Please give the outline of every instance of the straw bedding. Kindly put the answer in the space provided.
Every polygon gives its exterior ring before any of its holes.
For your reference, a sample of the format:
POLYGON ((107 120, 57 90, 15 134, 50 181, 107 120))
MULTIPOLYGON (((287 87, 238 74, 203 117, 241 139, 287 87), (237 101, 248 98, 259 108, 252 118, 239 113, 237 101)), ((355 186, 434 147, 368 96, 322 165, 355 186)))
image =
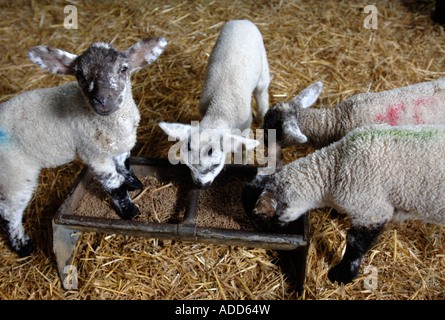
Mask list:
MULTIPOLYGON (((49 74, 29 62, 25 53, 31 46, 42 44, 52 45, 76 53, 82 52, 94 41, 110 42, 122 51, 145 36, 163 36, 170 42, 166 52, 151 66, 133 74, 133 92, 142 116, 134 156, 166 158, 170 143, 156 124, 160 121, 189 123, 198 118, 197 105, 208 55, 224 22, 233 19, 249 19, 257 24, 263 35, 273 78, 270 88, 271 104, 288 99, 312 82, 323 80, 325 88, 319 101, 321 105, 333 106, 349 96, 366 91, 379 91, 444 77, 445 36, 443 28, 429 19, 435 5, 433 0, 378 1, 378 30, 368 30, 363 27, 365 2, 359 1, 165 1, 154 1, 102 2, 85 1, 77 3, 79 29, 66 30, 63 26, 65 1, 3 1, 0 5, 0 102, 27 90, 58 85, 74 79, 49 74)), ((278 265, 276 253, 267 250, 176 242, 105 234, 82 233, 76 249, 74 263, 78 269, 79 289, 67 291, 62 290, 51 249, 51 219, 83 166, 77 161, 59 168, 42 170, 40 184, 25 214, 25 227, 34 241, 36 252, 30 257, 20 259, 8 249, 6 234, 0 232, 0 299, 340 299, 445 299, 445 228, 416 222, 389 225, 378 244, 365 256, 358 280, 345 286, 330 283, 327 277, 328 268, 338 262, 344 248, 348 221, 340 216, 333 216, 328 209, 312 211, 310 220, 311 238, 306 288, 299 298, 278 265), (378 272, 377 289, 365 288, 365 266, 375 266, 378 272)), ((285 149, 285 160, 290 161, 313 151, 303 147, 285 149)))

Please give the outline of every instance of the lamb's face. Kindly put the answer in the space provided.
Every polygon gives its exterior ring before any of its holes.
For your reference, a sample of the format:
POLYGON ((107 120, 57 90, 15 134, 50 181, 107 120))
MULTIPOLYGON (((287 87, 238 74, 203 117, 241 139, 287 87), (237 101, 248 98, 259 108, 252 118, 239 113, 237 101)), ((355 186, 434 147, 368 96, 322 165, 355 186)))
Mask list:
POLYGON ((248 184, 243 191, 242 197, 243 205, 247 215, 250 215, 255 222, 263 229, 270 232, 278 232, 284 229, 287 225, 287 223, 280 220, 280 212, 278 201, 273 191, 255 186, 251 184, 248 184))
POLYGON ((160 122, 159 125, 165 133, 174 138, 180 140, 180 154, 182 162, 190 168, 193 180, 197 187, 204 188, 210 186, 216 176, 220 173, 224 166, 227 154, 232 152, 239 153, 243 150, 250 151, 259 145, 258 141, 237 134, 233 134, 231 129, 209 129, 199 130, 199 126, 192 126, 184 124, 160 122))
POLYGON ((108 44, 104 43, 94 43, 81 55, 74 59, 73 68, 80 87, 92 108, 100 115, 108 115, 116 111, 123 105, 126 93, 129 87, 130 77, 130 71, 129 73, 130 64, 126 53, 118 51, 108 44))
POLYGON ((250 216, 259 226, 266 231, 273 232, 286 232, 287 228, 291 222, 297 219, 307 211, 306 203, 300 200, 297 196, 292 199, 292 203, 284 203, 278 200, 282 198, 283 192, 281 185, 277 186, 274 175, 258 175, 243 188, 241 197, 242 203, 246 214, 250 216))
POLYGON ((195 185, 199 188, 206 188, 210 186, 215 178, 220 173, 224 166, 226 154, 222 149, 221 143, 222 139, 219 135, 208 136, 200 134, 199 139, 199 145, 192 139, 181 146, 181 152, 182 158, 187 166, 189 167, 195 185))
POLYGON ((153 63, 165 49, 167 42, 163 37, 157 37, 153 38, 146 38, 136 43, 124 52, 120 52, 107 43, 93 43, 83 54, 79 56, 60 49, 47 46, 37 46, 30 49, 28 55, 31 61, 46 69, 52 73, 76 76, 80 87, 92 108, 100 115, 108 115, 116 111, 123 105, 126 95, 131 95, 130 73, 146 65, 153 63))
POLYGON ((272 129, 276 130, 276 141, 280 143, 282 142, 283 126, 285 116, 285 112, 284 110, 288 104, 286 103, 278 103, 269 108, 265 115, 263 127, 264 131, 265 144, 268 140, 268 129, 272 129))
POLYGON ((299 118, 304 110, 310 107, 316 101, 322 90, 323 84, 319 81, 308 86, 289 102, 280 103, 276 104, 269 109, 264 117, 265 141, 268 141, 267 133, 268 129, 275 129, 277 142, 282 147, 286 147, 298 144, 306 143, 308 140, 306 136, 301 132, 299 124, 299 118))
MULTIPOLYGON (((249 192, 257 198, 252 210, 252 204, 244 204, 245 209, 247 208, 252 211, 246 213, 251 216, 253 220, 257 222, 264 230, 271 232, 284 232, 291 222, 297 219, 307 211, 299 211, 298 208, 290 207, 286 204, 280 203, 275 192, 270 189, 252 188, 253 191, 249 192)), ((243 199, 248 199, 248 195, 244 195, 243 199)))
POLYGON ((300 131, 298 118, 300 113, 303 108, 296 106, 292 103, 288 103, 279 103, 271 107, 267 112, 264 118, 264 129, 265 141, 268 141, 268 129, 276 129, 276 142, 282 147, 288 147, 297 144, 302 144, 307 142, 307 137, 300 131))

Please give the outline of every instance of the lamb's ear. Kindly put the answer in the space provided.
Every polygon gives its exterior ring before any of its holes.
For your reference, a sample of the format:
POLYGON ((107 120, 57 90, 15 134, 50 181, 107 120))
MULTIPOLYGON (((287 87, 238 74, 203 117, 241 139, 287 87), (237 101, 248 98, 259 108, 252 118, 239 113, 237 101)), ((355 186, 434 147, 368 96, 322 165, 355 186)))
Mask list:
POLYGON ((76 59, 77 55, 55 48, 47 46, 37 46, 30 49, 28 53, 28 57, 32 62, 49 71, 55 74, 74 74, 74 71, 72 67, 72 62, 76 59))
POLYGON ((324 84, 320 81, 317 82, 310 85, 302 91, 292 100, 292 104, 295 106, 303 108, 307 108, 313 104, 315 103, 322 91, 323 85, 324 84))
POLYGON ((178 140, 182 141, 186 140, 190 137, 191 127, 192 126, 178 123, 172 123, 160 122, 159 125, 164 132, 169 136, 176 138, 178 140))
POLYGON ((286 145, 291 145, 295 143, 306 143, 307 141, 307 137, 303 134, 299 128, 297 120, 293 117, 290 117, 290 118, 283 122, 283 135, 285 142, 286 140, 286 145))
POLYGON ((167 41, 162 37, 157 37, 153 38, 147 38, 143 39, 132 46, 127 50, 127 54, 129 58, 131 65, 130 71, 132 72, 146 65, 154 62, 162 53, 167 45, 167 41))
MULTIPOLYGON (((224 137, 224 143, 230 143, 231 147, 231 149, 230 147, 231 152, 238 152, 242 151, 242 146, 244 146, 247 151, 251 150, 258 146, 260 142, 254 139, 247 138, 239 135, 231 134, 231 135, 224 137)), ((229 150, 225 148, 224 150, 229 150)))

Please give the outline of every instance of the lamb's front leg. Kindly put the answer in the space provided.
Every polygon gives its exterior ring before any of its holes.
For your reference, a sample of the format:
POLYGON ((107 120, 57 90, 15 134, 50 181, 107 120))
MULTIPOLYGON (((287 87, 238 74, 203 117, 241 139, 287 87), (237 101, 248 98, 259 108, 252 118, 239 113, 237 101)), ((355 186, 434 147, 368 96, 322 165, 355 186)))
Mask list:
POLYGON ((93 171, 102 185, 105 191, 109 194, 115 210, 118 215, 123 219, 131 219, 139 213, 139 211, 132 201, 128 193, 128 187, 125 182, 125 178, 122 174, 118 172, 114 160, 110 158, 106 158, 90 163, 93 171))
POLYGON ((20 161, 15 162, 3 161, 0 165, 3 174, 0 177, 0 218, 7 233, 10 241, 11 248, 21 257, 30 255, 33 250, 33 246, 31 241, 24 229, 22 220, 24 211, 32 197, 34 190, 38 183, 39 168, 30 165, 26 166, 20 166, 20 161))
POLYGON ((269 108, 269 95, 267 90, 268 88, 267 86, 264 88, 260 87, 255 90, 254 93, 255 98, 257 105, 257 114, 255 118, 256 123, 261 127, 263 126, 264 122, 264 117, 266 113, 269 108))
POLYGON ((32 192, 28 199, 24 200, 22 205, 13 206, 5 207, 0 201, 0 216, 3 221, 4 227, 8 235, 10 243, 11 248, 21 257, 27 256, 31 254, 33 250, 33 245, 29 237, 26 233, 23 227, 22 218, 24 209, 25 209, 28 202, 26 201, 31 198, 32 192))
POLYGON ((119 173, 123 175, 125 180, 125 185, 127 186, 127 190, 130 191, 139 190, 143 188, 143 185, 141 181, 137 178, 132 169, 130 163, 130 152, 126 152, 121 155, 118 156, 113 159, 115 163, 118 174, 119 173))
POLYGON ((345 284, 351 282, 357 277, 362 259, 365 254, 375 242, 383 230, 385 224, 383 224, 371 227, 363 227, 351 226, 347 235, 347 242, 346 251, 340 263, 329 271, 328 276, 331 281, 345 284))

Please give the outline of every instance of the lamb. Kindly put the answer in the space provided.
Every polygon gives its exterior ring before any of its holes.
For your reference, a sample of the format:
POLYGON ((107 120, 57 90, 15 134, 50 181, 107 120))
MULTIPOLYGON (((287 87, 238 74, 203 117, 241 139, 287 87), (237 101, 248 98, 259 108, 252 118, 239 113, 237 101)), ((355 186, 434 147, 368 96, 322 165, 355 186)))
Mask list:
POLYGON ((162 122, 158 124, 166 134, 177 139, 181 142, 180 150, 182 160, 190 169, 195 185, 200 188, 207 188, 224 167, 226 156, 231 152, 239 152, 244 146, 247 151, 255 148, 260 142, 249 138, 245 134, 241 135, 246 129, 250 129, 252 122, 251 97, 253 92, 256 99, 258 109, 256 120, 261 124, 268 107, 268 88, 270 81, 269 70, 266 53, 261 34, 257 27, 251 22, 247 20, 228 21, 224 26, 209 57, 204 85, 199 103, 199 111, 202 118, 198 126, 162 122))
POLYGON ((137 214, 138 210, 129 197, 128 190, 142 189, 142 184, 133 173, 128 158, 136 140, 136 133, 140 118, 139 112, 132 95, 130 75, 136 70, 154 61, 163 51, 167 43, 164 38, 144 38, 122 53, 106 43, 94 43, 80 56, 55 48, 46 46, 36 46, 27 53, 31 61, 55 74, 75 75, 78 80, 57 87, 33 90, 19 95, 0 105, 0 215, 5 224, 11 247, 20 256, 27 256, 32 252, 33 246, 22 225, 23 212, 31 198, 41 169, 54 167, 70 162, 78 157, 90 166, 112 201, 118 214, 125 219, 129 219, 137 214))
POLYGON ((246 213, 251 214, 255 220, 266 228, 277 231, 309 210, 328 206, 348 215, 351 226, 348 232, 346 251, 340 263, 329 271, 328 276, 332 282, 349 283, 357 276, 362 258, 368 249, 372 246, 387 223, 392 220, 399 221, 411 218, 434 224, 445 225, 445 136, 445 126, 435 125, 401 126, 377 125, 355 129, 340 140, 305 157, 283 166, 280 171, 268 176, 256 176, 243 190, 242 199, 246 213))
POLYGON ((305 143, 316 148, 320 148, 340 139, 353 129, 363 126, 377 124, 387 124, 392 126, 430 124, 445 124, 445 77, 434 81, 426 82, 386 91, 375 93, 363 93, 348 98, 332 109, 316 108, 311 109, 307 108, 315 102, 322 90, 322 82, 317 82, 309 86, 289 102, 279 103, 271 107, 265 115, 264 123, 265 135, 269 129, 276 129, 276 135, 281 147, 285 147, 305 143))

